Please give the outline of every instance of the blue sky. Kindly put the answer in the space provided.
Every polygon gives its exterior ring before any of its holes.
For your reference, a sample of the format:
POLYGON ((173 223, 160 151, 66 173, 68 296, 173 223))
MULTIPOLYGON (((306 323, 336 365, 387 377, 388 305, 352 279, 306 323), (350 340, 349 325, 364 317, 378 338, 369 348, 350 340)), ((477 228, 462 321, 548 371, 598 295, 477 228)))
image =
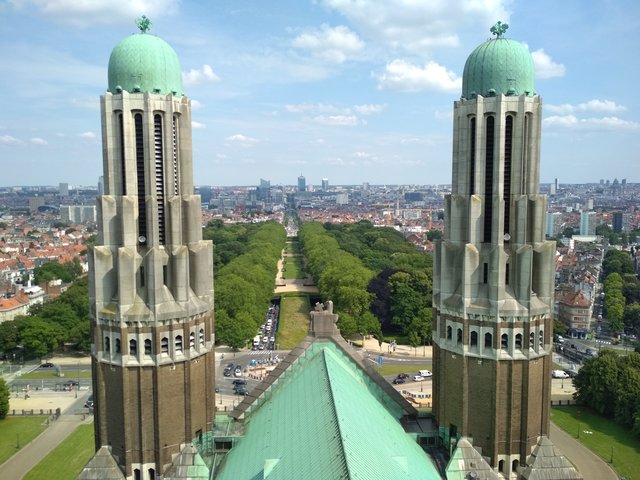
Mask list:
POLYGON ((0 112, 0 185, 58 184, 95 184, 102 171, 102 157, 99 100, 107 85, 107 66, 111 49, 124 37, 136 31, 134 19, 145 14, 154 22, 152 32, 172 44, 181 59, 186 94, 194 101, 193 120, 194 171, 196 184, 221 185, 254 185, 263 177, 274 184, 294 184, 301 173, 315 186, 326 176, 332 184, 424 184, 451 183, 452 104, 460 96, 462 71, 469 52, 491 36, 489 29, 498 19, 511 24, 506 36, 527 43, 536 64, 536 88, 544 101, 541 167, 541 182, 576 183, 616 178, 640 182, 640 96, 637 84, 640 77, 640 3, 635 0, 539 0, 377 0, 217 0, 213 1, 143 0, 0 0, 0 87, 4 98, 0 112))

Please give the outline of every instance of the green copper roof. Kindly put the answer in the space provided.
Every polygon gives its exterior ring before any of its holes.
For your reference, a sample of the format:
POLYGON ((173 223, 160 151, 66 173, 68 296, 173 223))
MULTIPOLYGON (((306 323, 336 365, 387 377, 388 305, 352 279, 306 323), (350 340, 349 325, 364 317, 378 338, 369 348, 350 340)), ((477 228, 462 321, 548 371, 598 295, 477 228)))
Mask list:
POLYGON ((251 479, 288 480, 292 479, 319 480, 348 479, 386 480, 441 479, 428 456, 410 435, 406 434, 399 422, 403 410, 360 368, 332 342, 316 341, 269 389, 245 417, 246 433, 229 452, 216 476, 216 480, 247 480, 251 479))
POLYGON ((183 96, 181 69, 177 54, 170 45, 159 37, 144 32, 129 36, 122 40, 113 50, 110 57, 108 71, 108 92, 117 93, 120 89, 131 93, 138 92, 147 92, 163 94, 173 93, 178 96, 183 96))
POLYGON ((532 57, 527 47, 522 43, 502 37, 503 29, 497 38, 487 41, 476 48, 470 55, 465 64, 463 78, 462 96, 469 99, 475 95, 489 96, 502 94, 509 95, 535 95, 534 80, 534 65, 532 57))

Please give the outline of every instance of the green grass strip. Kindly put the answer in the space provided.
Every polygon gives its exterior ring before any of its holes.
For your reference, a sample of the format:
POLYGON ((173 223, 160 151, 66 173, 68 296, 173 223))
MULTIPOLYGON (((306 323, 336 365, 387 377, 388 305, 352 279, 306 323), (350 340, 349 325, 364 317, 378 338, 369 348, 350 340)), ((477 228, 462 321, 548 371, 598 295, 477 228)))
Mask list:
POLYGON ((0 465, 6 461, 21 448, 32 440, 42 432, 46 427, 45 422, 47 417, 39 416, 24 416, 16 417, 10 416, 0 421, 0 465))
POLYGON ((62 382, 75 379, 82 378, 91 378, 91 367, 85 366, 79 371, 69 371, 65 372, 64 376, 60 377, 56 374, 55 369, 39 369, 33 372, 26 374, 20 376, 19 378, 24 379, 58 379, 62 382))
POLYGON ((587 407, 577 406, 570 407, 554 407, 551 411, 551 419, 559 427, 578 440, 604 460, 610 463, 613 455, 612 467, 627 480, 636 480, 640 479, 638 468, 640 464, 640 438, 633 435, 630 431, 615 423, 612 419, 604 418, 587 407))
POLYGON ((43 479, 70 480, 75 480, 86 464, 91 458, 95 452, 94 443, 94 428, 93 424, 82 424, 71 433, 66 439, 31 470, 24 478, 24 480, 39 480, 43 479))
POLYGON ((297 346, 300 341, 307 335, 309 327, 309 313, 311 310, 308 294, 303 296, 283 296, 281 300, 280 311, 280 317, 278 329, 277 343, 280 349, 291 349, 297 346))

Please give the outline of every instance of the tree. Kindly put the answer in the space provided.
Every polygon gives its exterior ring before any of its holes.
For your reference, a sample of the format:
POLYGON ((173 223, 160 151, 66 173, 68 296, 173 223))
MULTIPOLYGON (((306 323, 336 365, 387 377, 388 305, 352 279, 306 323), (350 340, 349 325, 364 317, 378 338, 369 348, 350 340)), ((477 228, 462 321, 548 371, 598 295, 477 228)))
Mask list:
POLYGON ((438 230, 429 230, 427 233, 427 240, 431 241, 440 240, 442 237, 442 232, 438 230))
POLYGON ((420 338, 416 332, 414 331, 410 331, 408 335, 408 342, 410 346, 414 348, 414 354, 417 355, 417 351, 416 350, 417 348, 420 344, 420 338))
POLYGON ((0 420, 5 419, 9 411, 10 404, 9 403, 10 394, 9 389, 4 379, 0 376, 0 420))

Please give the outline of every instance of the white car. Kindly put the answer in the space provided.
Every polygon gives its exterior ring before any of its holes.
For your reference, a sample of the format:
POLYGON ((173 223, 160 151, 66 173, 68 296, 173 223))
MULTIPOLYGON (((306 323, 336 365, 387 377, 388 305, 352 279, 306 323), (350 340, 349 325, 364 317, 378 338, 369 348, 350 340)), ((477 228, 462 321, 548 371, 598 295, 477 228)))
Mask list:
POLYGON ((427 378, 425 377, 430 377, 433 375, 431 371, 427 370, 419 370, 418 373, 421 376, 427 378))
POLYGON ((552 373, 552 378, 556 378, 563 379, 570 378, 569 374, 562 370, 553 370, 552 373))
POLYGON ((413 380, 417 382, 419 381, 423 381, 424 379, 424 377, 420 375, 414 375, 413 378, 413 380))

